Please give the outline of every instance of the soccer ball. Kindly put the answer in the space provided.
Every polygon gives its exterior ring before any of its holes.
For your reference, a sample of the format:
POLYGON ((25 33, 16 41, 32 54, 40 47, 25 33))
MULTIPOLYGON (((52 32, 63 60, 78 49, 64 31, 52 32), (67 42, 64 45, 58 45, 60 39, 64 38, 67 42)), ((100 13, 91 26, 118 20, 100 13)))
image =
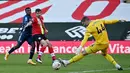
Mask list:
POLYGON ((55 60, 52 65, 52 68, 55 70, 59 70, 61 66, 61 63, 57 60, 55 60))

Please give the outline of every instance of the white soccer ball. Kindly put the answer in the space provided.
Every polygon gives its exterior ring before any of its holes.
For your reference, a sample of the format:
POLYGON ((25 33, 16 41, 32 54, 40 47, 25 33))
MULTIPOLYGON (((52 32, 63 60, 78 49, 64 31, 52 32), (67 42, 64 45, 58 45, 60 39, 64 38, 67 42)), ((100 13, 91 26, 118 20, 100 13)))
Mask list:
POLYGON ((52 65, 52 68, 55 70, 59 70, 61 66, 61 63, 57 60, 55 60, 52 65))

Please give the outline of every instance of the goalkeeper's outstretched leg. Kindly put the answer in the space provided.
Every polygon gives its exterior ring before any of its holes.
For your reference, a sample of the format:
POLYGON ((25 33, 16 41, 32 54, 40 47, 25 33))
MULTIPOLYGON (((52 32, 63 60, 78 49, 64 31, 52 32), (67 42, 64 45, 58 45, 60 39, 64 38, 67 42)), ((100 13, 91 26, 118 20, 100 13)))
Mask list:
MULTIPOLYGON (((61 63, 65 66, 66 66, 75 62, 79 61, 80 60, 85 56, 92 53, 96 53, 96 52, 101 50, 102 52, 102 48, 104 50, 103 48, 108 46, 106 45, 92 45, 90 46, 83 51, 77 55, 76 55, 69 60, 62 60, 60 57, 59 59, 61 63), (97 49, 97 48, 101 48, 101 49, 97 49)), ((103 54, 104 57, 110 62, 119 70, 123 70, 121 66, 112 58, 113 57, 108 54, 103 54)))

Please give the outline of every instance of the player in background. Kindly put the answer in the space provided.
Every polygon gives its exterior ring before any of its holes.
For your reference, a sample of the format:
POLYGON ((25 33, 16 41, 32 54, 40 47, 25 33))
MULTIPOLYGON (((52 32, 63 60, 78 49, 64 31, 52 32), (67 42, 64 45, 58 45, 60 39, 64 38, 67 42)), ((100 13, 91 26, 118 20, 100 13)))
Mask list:
POLYGON ((64 66, 66 66, 72 63, 76 62, 80 60, 85 56, 92 53, 97 53, 95 52, 100 51, 102 52, 102 56, 103 56, 110 62, 119 70, 123 70, 121 66, 114 60, 112 56, 111 56, 107 53, 107 49, 109 45, 109 41, 107 31, 105 27, 105 24, 111 24, 119 22, 124 22, 124 20, 94 20, 92 21, 88 19, 90 18, 86 17, 83 17, 81 21, 81 22, 85 27, 86 25, 86 31, 84 37, 84 38, 81 43, 79 47, 77 48, 75 52, 76 54, 76 56, 75 56, 69 60, 63 60, 59 58, 59 59, 64 66), (95 43, 94 44, 89 46, 82 51, 81 50, 84 46, 88 39, 91 34, 94 38, 95 39, 95 43))
POLYGON ((52 45, 51 44, 45 35, 47 32, 48 34, 48 31, 45 27, 43 20, 44 20, 42 16, 41 17, 42 13, 41 9, 36 9, 35 11, 36 17, 33 18, 32 21, 29 22, 26 27, 31 25, 32 23, 32 29, 33 41, 36 42, 40 42, 40 44, 42 47, 39 52, 38 57, 36 60, 37 62, 42 63, 41 56, 43 53, 46 47, 49 47, 49 51, 52 57, 53 62, 55 59, 56 61, 56 57, 53 51, 52 45))
POLYGON ((27 41, 30 46, 31 44, 31 49, 29 59, 27 63, 34 65, 37 64, 32 61, 32 60, 34 53, 34 51, 32 51, 36 48, 35 47, 32 40, 32 26, 30 26, 26 28, 25 27, 30 20, 32 20, 31 13, 31 9, 32 8, 28 7, 26 8, 25 9, 26 14, 23 18, 22 29, 20 33, 19 37, 17 41, 17 45, 11 48, 5 55, 4 59, 7 60, 10 54, 17 49, 26 41, 27 41))

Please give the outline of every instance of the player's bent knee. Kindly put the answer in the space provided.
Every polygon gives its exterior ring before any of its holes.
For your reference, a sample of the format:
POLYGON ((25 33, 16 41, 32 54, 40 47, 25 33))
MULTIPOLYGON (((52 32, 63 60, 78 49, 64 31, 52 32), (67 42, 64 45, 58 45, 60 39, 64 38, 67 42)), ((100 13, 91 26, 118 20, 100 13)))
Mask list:
POLYGON ((46 46, 47 46, 47 42, 44 40, 42 40, 40 41, 41 45, 46 46))
POLYGON ((45 40, 48 46, 48 47, 52 47, 52 45, 49 41, 48 39, 46 40, 45 40))

